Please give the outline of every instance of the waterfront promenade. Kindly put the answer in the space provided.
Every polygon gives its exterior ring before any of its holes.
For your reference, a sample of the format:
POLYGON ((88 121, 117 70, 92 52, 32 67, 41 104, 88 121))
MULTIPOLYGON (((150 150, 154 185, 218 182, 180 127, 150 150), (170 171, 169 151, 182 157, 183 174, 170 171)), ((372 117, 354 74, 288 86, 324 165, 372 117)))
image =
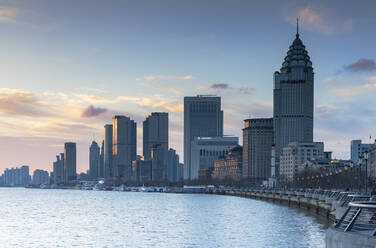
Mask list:
POLYGON ((206 193, 212 194, 229 195, 264 200, 296 207, 306 209, 319 215, 324 216, 335 223, 334 225, 327 230, 325 240, 326 248, 346 248, 357 247, 372 248, 376 247, 376 203, 371 195, 363 195, 353 192, 343 191, 345 192, 327 190, 313 189, 303 190, 305 189, 289 190, 266 190, 244 189, 219 189, 214 188, 208 189, 206 193))

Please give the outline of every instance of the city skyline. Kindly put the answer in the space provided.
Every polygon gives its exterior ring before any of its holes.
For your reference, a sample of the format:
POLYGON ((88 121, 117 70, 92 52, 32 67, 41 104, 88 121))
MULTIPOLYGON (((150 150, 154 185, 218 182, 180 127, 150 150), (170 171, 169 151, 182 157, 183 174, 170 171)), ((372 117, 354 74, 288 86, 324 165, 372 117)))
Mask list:
POLYGON ((142 153, 142 121, 150 112, 169 112, 170 126, 169 144, 183 158, 183 97, 201 94, 215 94, 221 96, 224 115, 224 133, 240 137, 244 118, 272 117, 272 74, 280 68, 287 48, 295 38, 295 18, 300 15, 300 35, 312 59, 315 73, 315 109, 314 140, 325 142, 326 149, 334 151, 333 157, 350 158, 350 140, 362 138, 368 144, 368 137, 376 135, 372 95, 376 87, 376 66, 374 60, 376 56, 373 46, 376 37, 363 28, 374 24, 369 11, 375 3, 363 1, 360 7, 347 3, 340 7, 341 11, 335 12, 334 3, 295 4, 298 8, 293 10, 286 7, 279 13, 277 7, 238 1, 223 13, 220 8, 227 4, 222 2, 211 9, 205 5, 211 1, 193 4, 188 13, 183 13, 189 6, 169 2, 175 13, 165 14, 166 8, 163 4, 146 7, 141 3, 116 3, 130 7, 124 11, 143 10, 148 18, 142 18, 130 13, 113 12, 113 18, 107 12, 116 8, 102 3, 97 8, 103 7, 102 18, 95 20, 95 8, 83 2, 64 6, 65 15, 54 15, 59 7, 59 3, 49 3, 42 6, 42 1, 35 1, 33 5, 25 1, 0 1, 0 30, 7 34, 0 41, 0 52, 3 56, 2 79, 0 90, 0 127, 2 159, 0 165, 0 170, 25 164, 30 165, 31 171, 38 169, 51 170, 54 157, 61 152, 65 141, 77 142, 77 172, 87 171, 89 163, 88 149, 94 133, 98 144, 104 139, 103 125, 111 123, 112 116, 122 114, 130 117, 138 123, 137 155, 142 153), (116 24, 117 29, 125 25, 124 34, 118 34, 115 28, 103 29, 116 24), (252 15, 255 11, 269 7, 271 13, 252 15), (82 16, 73 10, 73 6, 88 10, 82 16), (210 18, 219 14, 225 14, 224 19, 214 22, 210 18), (155 24, 151 23, 154 16, 162 16, 167 14, 155 24), (90 24, 96 24, 97 30, 91 31, 90 24), (200 23, 192 19, 205 16, 200 23), (153 40, 153 28, 157 28, 157 35, 153 40), (61 42, 67 32, 67 43, 61 42), (231 38, 237 38, 235 48, 231 38), (78 34, 77 30, 87 30, 82 34, 78 34), (98 32, 104 33, 96 40, 98 32), (280 41, 275 42, 275 36, 280 37, 280 41), (137 32, 141 37, 132 38, 137 32), (201 12, 193 11, 200 6, 201 12), (168 24, 173 19, 176 24, 168 24), (251 23, 258 19, 257 25, 251 23))

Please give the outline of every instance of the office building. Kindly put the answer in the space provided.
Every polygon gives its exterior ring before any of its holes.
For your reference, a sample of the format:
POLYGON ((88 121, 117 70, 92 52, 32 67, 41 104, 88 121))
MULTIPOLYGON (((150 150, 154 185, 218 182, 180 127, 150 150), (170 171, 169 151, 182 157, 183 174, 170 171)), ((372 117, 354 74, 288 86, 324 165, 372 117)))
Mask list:
POLYGON ((352 140, 351 143, 351 161, 355 164, 359 164, 359 158, 361 158, 362 157, 364 152, 368 152, 372 144, 365 144, 360 140, 352 140))
POLYGON ((104 178, 108 179, 112 177, 113 167, 112 168, 113 154, 113 125, 109 124, 106 124, 104 127, 105 134, 104 141, 104 178))
POLYGON ((100 149, 97 143, 98 142, 92 141, 92 143, 89 150, 89 177, 92 179, 96 179, 99 177, 100 163, 100 149))
POLYGON ((290 142, 313 142, 313 124, 314 102, 314 75, 311 61, 307 51, 299 36, 297 29, 296 37, 289 49, 279 72, 274 73, 273 107, 274 131, 274 137, 276 157, 276 169, 278 174, 280 156, 284 147, 287 147, 290 142))
POLYGON ((190 151, 191 157, 190 161, 191 165, 190 172, 189 172, 191 181, 199 178, 199 173, 206 175, 208 170, 212 170, 214 166, 214 161, 218 159, 220 156, 224 156, 228 151, 235 147, 239 145, 238 141, 238 137, 225 137, 195 137, 191 142, 191 147, 190 151))
POLYGON ((258 118, 256 119, 248 119, 244 120, 243 139, 243 164, 242 175, 243 179, 254 185, 260 185, 263 181, 268 179, 271 175, 271 158, 273 142, 273 118, 258 118))
POLYGON ((56 160, 57 161, 53 162, 53 183, 56 185, 63 184, 64 182, 64 153, 60 153, 62 154, 56 156, 56 160))
POLYGON ((102 140, 102 143, 100 151, 99 162, 99 173, 98 177, 100 178, 104 178, 105 177, 104 174, 104 140, 102 140))
POLYGON ((136 123, 128 117, 124 116, 114 116, 113 119, 113 177, 114 177, 120 180, 129 180, 131 172, 132 161, 136 159, 136 144, 137 134, 136 123))
POLYGON ((151 160, 151 150, 154 146, 159 145, 159 147, 162 159, 163 174, 163 178, 167 178, 168 171, 167 166, 168 168, 168 129, 169 131, 168 122, 168 113, 154 112, 147 116, 143 124, 143 155, 146 160, 151 160))
POLYGON ((179 156, 174 149, 170 148, 168 152, 168 180, 171 182, 175 182, 179 181, 179 156))
POLYGON ((198 174, 197 168, 197 164, 192 164, 191 158, 192 156, 191 152, 192 141, 197 137, 223 137, 223 112, 221 109, 221 98, 216 96, 206 95, 199 95, 194 97, 184 97, 184 180, 191 180, 197 178, 198 174))
POLYGON ((165 159, 164 154, 165 156, 162 146, 159 144, 155 144, 151 149, 151 153, 152 171, 152 181, 159 182, 167 180, 167 177, 164 176, 164 163, 165 159))
POLYGON ((72 142, 68 142, 64 144, 64 182, 67 183, 76 180, 76 160, 77 162, 76 153, 76 143, 72 142))
POLYGON ((152 181, 152 161, 150 160, 144 160, 144 157, 139 158, 139 159, 132 161, 132 170, 133 180, 138 182, 141 183, 147 183, 152 181))

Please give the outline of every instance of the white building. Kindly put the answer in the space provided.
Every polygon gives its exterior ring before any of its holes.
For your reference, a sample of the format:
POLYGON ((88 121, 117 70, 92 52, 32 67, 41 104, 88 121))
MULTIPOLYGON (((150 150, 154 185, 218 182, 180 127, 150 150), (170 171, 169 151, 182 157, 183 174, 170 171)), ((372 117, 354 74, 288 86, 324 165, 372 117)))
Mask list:
POLYGON ((223 156, 234 147, 238 146, 239 141, 238 137, 195 137, 191 143, 191 156, 190 160, 191 164, 190 170, 191 180, 198 179, 199 171, 202 170, 206 170, 214 167, 214 161, 218 159, 221 156, 223 156))
POLYGON ((360 163, 359 162, 359 158, 363 155, 364 152, 368 152, 372 144, 365 144, 360 140, 352 140, 351 143, 351 161, 356 164, 360 163))
POLYGON ((307 161, 324 158, 324 142, 290 142, 287 147, 283 148, 280 158, 280 176, 288 181, 292 182, 295 176, 298 171, 300 165, 304 164, 307 161))

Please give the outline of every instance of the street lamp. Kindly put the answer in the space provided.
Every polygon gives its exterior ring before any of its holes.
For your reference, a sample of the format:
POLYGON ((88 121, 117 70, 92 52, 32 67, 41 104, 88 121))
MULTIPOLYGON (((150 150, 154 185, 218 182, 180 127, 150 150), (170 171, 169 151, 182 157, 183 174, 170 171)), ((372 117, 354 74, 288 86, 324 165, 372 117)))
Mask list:
POLYGON ((368 157, 369 155, 367 150, 365 153, 364 151, 365 168, 366 166, 365 170, 365 174, 366 178, 365 183, 366 183, 365 187, 365 191, 367 195, 368 183, 368 168, 367 170, 368 162, 368 157))

